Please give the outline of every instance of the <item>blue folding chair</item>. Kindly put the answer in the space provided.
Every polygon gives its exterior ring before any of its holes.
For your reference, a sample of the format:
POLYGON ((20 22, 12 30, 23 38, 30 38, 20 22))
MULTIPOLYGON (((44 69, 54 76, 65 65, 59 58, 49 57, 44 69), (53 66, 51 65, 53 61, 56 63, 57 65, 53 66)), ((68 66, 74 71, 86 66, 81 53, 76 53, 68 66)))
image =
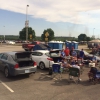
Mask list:
POLYGON ((62 75, 62 71, 61 67, 59 63, 54 63, 52 66, 52 78, 53 78, 57 75, 59 75, 59 79, 61 79, 62 75))

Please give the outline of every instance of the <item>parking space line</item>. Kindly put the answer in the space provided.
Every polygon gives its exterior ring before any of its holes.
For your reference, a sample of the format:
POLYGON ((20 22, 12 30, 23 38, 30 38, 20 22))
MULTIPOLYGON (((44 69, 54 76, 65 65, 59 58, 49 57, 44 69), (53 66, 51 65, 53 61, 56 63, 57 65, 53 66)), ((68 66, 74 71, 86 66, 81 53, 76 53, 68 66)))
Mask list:
POLYGON ((7 88, 10 92, 15 92, 13 90, 0 80, 0 83, 7 88))

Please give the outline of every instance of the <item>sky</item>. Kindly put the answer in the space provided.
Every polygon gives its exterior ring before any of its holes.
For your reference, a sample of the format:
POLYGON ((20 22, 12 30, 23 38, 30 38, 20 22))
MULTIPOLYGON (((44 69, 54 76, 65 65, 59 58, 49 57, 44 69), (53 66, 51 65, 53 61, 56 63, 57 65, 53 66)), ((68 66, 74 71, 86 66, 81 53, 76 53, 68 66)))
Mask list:
POLYGON ((27 15, 27 20, 29 20, 29 27, 32 27, 33 30, 35 30, 36 36, 41 36, 41 35, 45 29, 51 28, 54 32, 56 37, 57 36, 67 36, 76 37, 80 34, 83 33, 90 37, 94 34, 96 38, 100 38, 100 33, 99 35, 100 29, 100 0, 21 0, 0 0, 0 35, 19 35, 19 31, 21 31, 25 26, 26 17, 27 15), (26 6, 29 5, 29 7, 26 6))

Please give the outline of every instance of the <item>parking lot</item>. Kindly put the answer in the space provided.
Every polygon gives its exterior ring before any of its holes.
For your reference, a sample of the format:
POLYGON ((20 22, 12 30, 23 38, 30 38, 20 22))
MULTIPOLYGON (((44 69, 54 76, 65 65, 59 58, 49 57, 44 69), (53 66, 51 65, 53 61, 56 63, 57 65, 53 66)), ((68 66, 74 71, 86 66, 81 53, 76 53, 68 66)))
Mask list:
MULTIPOLYGON (((100 84, 93 85, 93 84, 88 82, 88 78, 87 74, 90 68, 84 67, 84 71, 82 75, 81 76, 82 81, 78 84, 76 84, 73 82, 68 83, 68 73, 63 73, 62 78, 61 80, 57 80, 57 78, 52 79, 51 76, 48 75, 48 69, 44 70, 37 69, 37 72, 34 74, 29 75, 31 76, 26 75, 22 75, 14 77, 8 78, 10 79, 5 78, 4 74, 1 71, 0 74, 0 100, 100 100, 99 98, 99 94, 100 84)), ((24 51, 21 46, 10 46, 2 45, 0 48, 0 52, 15 51, 24 51)), ((82 48, 81 46, 80 48, 82 48)))

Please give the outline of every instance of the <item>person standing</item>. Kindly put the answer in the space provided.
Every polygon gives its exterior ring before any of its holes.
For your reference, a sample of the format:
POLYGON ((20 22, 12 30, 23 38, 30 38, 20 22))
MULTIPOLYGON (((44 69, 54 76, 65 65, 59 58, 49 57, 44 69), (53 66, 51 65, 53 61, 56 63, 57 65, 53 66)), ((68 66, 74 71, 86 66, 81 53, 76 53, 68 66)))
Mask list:
POLYGON ((70 55, 70 51, 68 47, 66 47, 64 51, 66 56, 69 56, 70 55))
POLYGON ((74 49, 74 47, 72 47, 70 51, 70 56, 72 56, 72 53, 74 49))
POLYGON ((80 52, 80 58, 82 62, 84 58, 84 53, 83 48, 80 52))
POLYGON ((60 55, 62 58, 65 58, 66 54, 65 56, 65 53, 63 48, 60 55))

